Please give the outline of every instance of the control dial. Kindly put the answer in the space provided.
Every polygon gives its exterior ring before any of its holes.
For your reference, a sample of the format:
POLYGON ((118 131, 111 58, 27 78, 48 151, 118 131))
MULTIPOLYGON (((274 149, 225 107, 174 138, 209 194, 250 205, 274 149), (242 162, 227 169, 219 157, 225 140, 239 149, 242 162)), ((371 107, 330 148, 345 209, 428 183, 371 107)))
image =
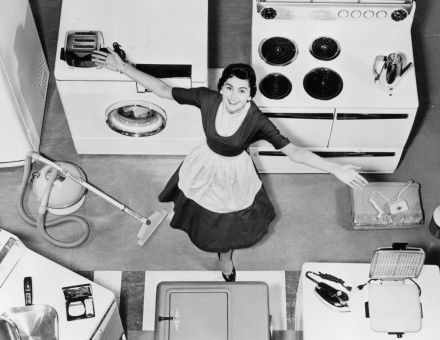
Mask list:
POLYGON ((261 12, 262 17, 266 19, 274 19, 276 17, 277 13, 275 9, 270 7, 266 7, 268 8, 264 8, 261 12))
POLYGON ((394 21, 399 21, 403 20, 407 17, 408 13, 403 9, 398 9, 400 10, 394 10, 396 11, 392 12, 391 17, 394 21))

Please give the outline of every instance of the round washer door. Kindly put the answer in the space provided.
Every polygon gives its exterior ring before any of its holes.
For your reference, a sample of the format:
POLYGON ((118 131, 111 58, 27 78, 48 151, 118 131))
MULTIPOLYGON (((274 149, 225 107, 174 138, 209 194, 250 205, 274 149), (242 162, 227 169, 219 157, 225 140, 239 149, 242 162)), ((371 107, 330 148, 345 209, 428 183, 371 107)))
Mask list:
POLYGON ((125 136, 140 137, 150 136, 158 133, 166 127, 166 114, 164 110, 155 104, 146 101, 138 100, 129 100, 115 103, 108 108, 105 113, 106 117, 106 122, 111 129, 125 136))

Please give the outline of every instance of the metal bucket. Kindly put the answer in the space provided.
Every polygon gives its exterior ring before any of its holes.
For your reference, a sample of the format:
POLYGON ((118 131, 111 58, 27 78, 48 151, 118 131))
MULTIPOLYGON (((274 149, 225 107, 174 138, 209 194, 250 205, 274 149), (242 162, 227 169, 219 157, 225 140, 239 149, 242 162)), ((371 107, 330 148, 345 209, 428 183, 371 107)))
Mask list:
POLYGON ((0 339, 16 340, 20 340, 22 339, 19 333, 19 331, 17 327, 13 321, 6 317, 0 316, 0 339))
POLYGON ((28 305, 30 306, 14 307, 10 308, 4 311, 0 317, 0 338, 3 339, 3 335, 2 330, 6 335, 10 334, 9 338, 5 336, 6 339, 33 340, 58 340, 58 316, 56 310, 52 307, 48 305, 28 305))

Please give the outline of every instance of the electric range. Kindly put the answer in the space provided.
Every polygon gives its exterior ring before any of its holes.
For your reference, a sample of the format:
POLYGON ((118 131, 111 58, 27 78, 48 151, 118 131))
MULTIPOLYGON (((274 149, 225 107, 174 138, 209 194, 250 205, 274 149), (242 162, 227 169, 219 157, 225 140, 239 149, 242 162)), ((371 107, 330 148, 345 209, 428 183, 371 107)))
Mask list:
MULTIPOLYGON (((255 0, 253 4, 252 25, 252 64, 256 72, 259 90, 254 100, 261 109, 294 144, 308 148, 324 157, 329 157, 340 163, 347 163, 361 166, 363 172, 393 172, 397 166, 414 121, 418 105, 418 101, 411 36, 411 30, 415 9, 415 1, 348 1, 344 0, 324 1, 263 1, 255 0), (397 76, 388 83, 382 81, 388 72, 384 61, 390 54, 398 54, 401 59, 397 76)), ((306 166, 292 163, 271 147, 268 143, 259 141, 249 149, 259 172, 316 172, 316 170, 306 166)))

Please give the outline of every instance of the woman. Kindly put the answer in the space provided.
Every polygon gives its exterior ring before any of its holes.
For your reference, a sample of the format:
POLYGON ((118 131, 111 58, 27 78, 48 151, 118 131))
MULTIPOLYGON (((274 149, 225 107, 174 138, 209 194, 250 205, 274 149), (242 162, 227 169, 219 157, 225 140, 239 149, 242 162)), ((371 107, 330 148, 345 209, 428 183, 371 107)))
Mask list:
POLYGON ((158 198, 162 202, 174 202, 174 215, 170 225, 174 228, 184 230, 196 246, 205 251, 217 253, 221 265, 223 278, 227 281, 235 281, 236 274, 232 259, 233 249, 249 247, 258 242, 267 232, 268 226, 275 216, 275 212, 250 157, 246 151, 247 147, 256 140, 265 139, 295 162, 299 162, 333 174, 340 180, 353 188, 361 188, 368 182, 349 165, 342 166, 324 159, 309 151, 291 144, 258 108, 252 100, 256 93, 256 79, 254 71, 248 64, 232 64, 225 69, 218 83, 218 92, 205 88, 195 88, 191 89, 173 88, 161 80, 139 71, 121 59, 114 51, 110 53, 95 51, 92 60, 99 66, 123 73, 160 97, 173 99, 182 104, 194 105, 200 108, 206 140, 189 154, 171 178, 158 198))

